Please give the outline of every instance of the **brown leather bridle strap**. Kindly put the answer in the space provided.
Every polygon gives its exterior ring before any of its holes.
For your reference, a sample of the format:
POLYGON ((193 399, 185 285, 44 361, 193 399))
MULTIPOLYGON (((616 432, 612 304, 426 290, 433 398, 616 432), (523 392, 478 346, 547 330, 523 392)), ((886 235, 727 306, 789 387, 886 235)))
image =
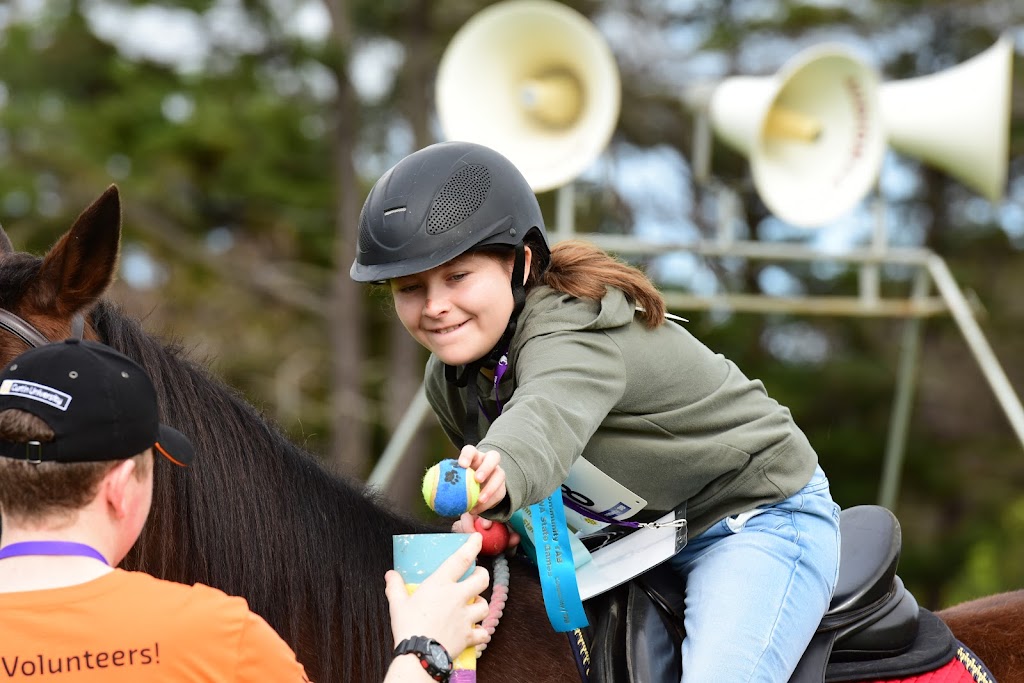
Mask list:
MULTIPOLYGON (((0 308, 0 329, 7 331, 17 337, 30 347, 39 347, 52 342, 24 319, 5 309, 0 308)), ((84 316, 76 314, 72 320, 72 338, 82 339, 84 330, 84 316)))
POLYGON ((5 309, 0 308, 0 328, 14 335, 31 347, 38 347, 50 343, 50 340, 40 333, 34 326, 15 314, 5 309))

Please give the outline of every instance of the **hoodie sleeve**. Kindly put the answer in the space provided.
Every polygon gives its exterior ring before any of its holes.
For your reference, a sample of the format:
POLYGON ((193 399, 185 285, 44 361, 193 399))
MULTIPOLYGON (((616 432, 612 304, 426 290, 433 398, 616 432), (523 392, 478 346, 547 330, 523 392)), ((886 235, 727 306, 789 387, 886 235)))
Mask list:
POLYGON ((605 331, 570 330, 541 335, 527 341, 513 360, 512 368, 517 386, 501 415, 496 418, 478 445, 481 451, 496 450, 502 454, 502 466, 506 474, 507 504, 498 507, 487 517, 504 520, 515 511, 544 499, 559 487, 595 432, 624 395, 626 384, 625 366, 621 350, 612 337, 605 331))

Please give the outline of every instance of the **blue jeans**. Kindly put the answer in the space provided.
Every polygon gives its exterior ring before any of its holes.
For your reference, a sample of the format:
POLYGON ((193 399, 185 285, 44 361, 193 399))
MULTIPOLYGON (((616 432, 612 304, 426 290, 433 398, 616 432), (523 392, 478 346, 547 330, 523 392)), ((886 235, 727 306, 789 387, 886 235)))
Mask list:
POLYGON ((687 546, 669 561, 674 570, 686 579, 685 618, 686 636, 682 644, 683 682, 747 683, 751 682, 786 683, 829 605, 838 575, 839 543, 839 509, 830 496, 828 480, 819 466, 806 487, 782 502, 724 519, 688 542, 687 546))

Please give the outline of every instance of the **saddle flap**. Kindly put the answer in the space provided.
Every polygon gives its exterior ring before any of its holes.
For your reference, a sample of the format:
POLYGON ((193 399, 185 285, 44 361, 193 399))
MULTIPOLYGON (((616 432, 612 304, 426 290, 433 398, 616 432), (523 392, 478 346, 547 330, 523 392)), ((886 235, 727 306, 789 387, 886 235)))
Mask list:
POLYGON ((589 683, 676 683, 681 679, 682 599, 679 580, 668 566, 662 565, 646 572, 641 581, 636 579, 584 602, 591 624, 582 631, 589 642, 590 660, 589 683), (648 587, 651 581, 659 586, 658 592, 648 587), (673 608, 672 604, 678 605, 678 612, 673 608))
POLYGON ((669 622, 682 628, 685 606, 685 595, 682 581, 669 564, 661 564, 649 570, 634 580, 641 585, 644 591, 665 613, 669 618, 669 622))
POLYGON ((636 582, 631 582, 628 600, 626 654, 631 683, 662 683, 680 681, 682 674, 680 651, 683 636, 672 625, 663 612, 660 604, 653 600, 649 594, 638 586, 636 582))
POLYGON ((589 625, 582 629, 590 656, 589 669, 589 683, 612 683, 629 680, 626 659, 626 616, 628 609, 628 597, 629 583, 589 599, 584 603, 589 625))
POLYGON ((884 507, 873 505, 862 505, 844 509, 840 514, 841 552, 840 573, 830 606, 825 616, 826 623, 836 615, 860 610, 885 600, 891 592, 901 550, 901 532, 899 522, 893 513, 884 507))
POLYGON ((919 609, 917 601, 910 592, 906 591, 900 578, 895 578, 896 587, 890 599, 877 610, 872 611, 859 621, 850 624, 839 630, 832 653, 831 661, 846 661, 892 657, 908 651, 913 645, 918 632, 919 620, 919 609))

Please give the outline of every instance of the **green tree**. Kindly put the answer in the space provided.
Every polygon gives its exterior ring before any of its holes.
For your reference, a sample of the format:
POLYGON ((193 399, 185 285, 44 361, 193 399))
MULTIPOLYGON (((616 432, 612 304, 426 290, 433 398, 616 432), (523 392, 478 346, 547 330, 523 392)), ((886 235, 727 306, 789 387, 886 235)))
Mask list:
MULTIPOLYGON (((489 2, 470 0, 277 2, 250 0, 230 6, 212 1, 45 0, 0 6, 0 218, 18 247, 40 253, 107 184, 117 182, 123 191, 125 219, 121 278, 112 295, 159 333, 175 336, 339 470, 365 478, 405 410, 421 376, 423 354, 399 327, 384 296, 348 280, 359 207, 371 183, 397 159, 439 137, 432 92, 438 64, 454 33, 489 2), (151 49, 181 34, 192 38, 173 56, 151 49), (144 17, 160 17, 161 40, 144 41, 144 17)), ((1001 32, 1024 26, 1024 6, 1004 0, 836 3, 573 0, 570 5, 593 19, 615 52, 624 89, 616 133, 600 163, 576 181, 575 222, 580 233, 632 235, 656 225, 658 237, 677 241, 714 240, 729 197, 738 199, 733 228, 742 240, 810 242, 818 234, 792 230, 772 217, 751 185, 749 161, 715 140, 709 184, 694 179, 695 117, 683 97, 692 86, 735 74, 770 75, 801 49, 833 39, 854 47, 889 80, 918 77, 952 68, 989 47, 1001 32), (639 195, 622 177, 638 168, 657 168, 639 195)), ((673 260, 637 255, 670 296, 689 295, 680 311, 707 345, 731 357, 789 407, 818 449, 842 505, 875 502, 889 426, 904 321, 897 317, 746 313, 706 307, 707 294, 857 296, 859 269, 839 264, 769 263, 684 253, 673 260)), ((954 322, 941 313, 925 320, 898 512, 904 528, 903 577, 928 606, 1020 585, 1024 570, 1015 515, 1024 469, 1020 446, 954 322)), ((1020 57, 1016 56, 1007 200, 993 208, 947 175, 896 153, 888 157, 880 192, 894 244, 929 247, 945 259, 958 282, 972 293, 985 332, 1013 385, 1022 387, 1020 297, 1024 202, 1020 57)), ((414 490, 423 466, 453 452, 437 428, 428 428, 389 494, 398 506, 420 508, 414 490)), ((907 269, 887 268, 882 272, 882 295, 905 296, 912 286, 907 269)), ((862 209, 851 233, 857 245, 870 240, 870 220, 862 209)), ((556 192, 540 196, 545 215, 554 223, 556 192)))

